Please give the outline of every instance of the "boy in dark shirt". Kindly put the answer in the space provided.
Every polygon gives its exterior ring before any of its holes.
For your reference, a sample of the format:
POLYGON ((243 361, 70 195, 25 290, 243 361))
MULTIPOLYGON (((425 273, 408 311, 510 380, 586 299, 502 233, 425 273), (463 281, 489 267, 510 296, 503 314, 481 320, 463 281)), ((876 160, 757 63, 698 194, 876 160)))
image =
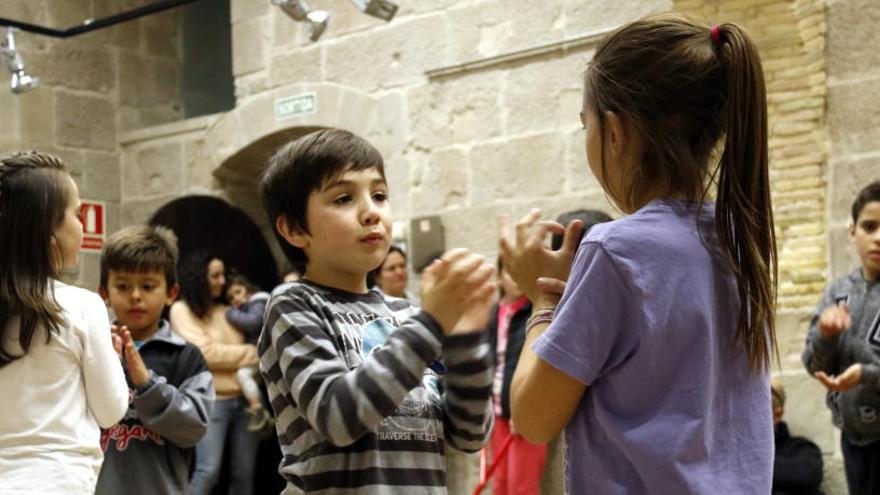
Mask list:
POLYGON ((122 339, 124 364, 131 397, 128 412, 118 424, 102 432, 101 445, 105 455, 96 490, 98 495, 175 493, 186 494, 192 448, 205 433, 211 416, 215 396, 212 378, 201 352, 172 331, 167 320, 161 318, 163 310, 174 301, 178 291, 176 272, 178 253, 175 235, 164 227, 135 226, 121 230, 110 238, 102 253, 100 294, 112 308, 116 318, 114 330, 122 339))

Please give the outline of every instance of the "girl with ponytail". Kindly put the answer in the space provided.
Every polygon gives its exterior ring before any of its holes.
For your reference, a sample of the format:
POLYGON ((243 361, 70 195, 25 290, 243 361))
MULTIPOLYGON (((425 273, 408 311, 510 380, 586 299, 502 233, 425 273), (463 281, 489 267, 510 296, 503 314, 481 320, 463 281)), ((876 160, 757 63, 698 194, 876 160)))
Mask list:
POLYGON ((617 30, 601 42, 586 73, 582 118, 589 166, 610 199, 627 217, 592 228, 575 255, 578 222, 566 226, 540 220, 537 209, 516 223, 516 236, 502 235, 501 248, 507 268, 534 305, 527 338, 513 381, 511 396, 512 420, 519 432, 533 442, 549 442, 565 428, 568 457, 566 478, 569 493, 770 493, 773 459, 773 432, 768 371, 776 346, 774 330, 776 252, 768 173, 766 93, 761 64, 755 44, 735 23, 706 27, 674 14, 641 19, 617 30), (562 249, 551 251, 542 241, 549 234, 566 234, 562 249))

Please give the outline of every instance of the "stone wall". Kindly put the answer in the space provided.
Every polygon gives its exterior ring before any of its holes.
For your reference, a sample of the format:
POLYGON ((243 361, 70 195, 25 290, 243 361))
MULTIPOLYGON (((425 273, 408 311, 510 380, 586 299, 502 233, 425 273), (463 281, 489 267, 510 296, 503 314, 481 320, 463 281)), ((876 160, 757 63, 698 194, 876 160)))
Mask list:
MULTIPOLYGON (((13 95, 8 89, 8 73, 0 70, 0 116, 0 154, 22 149, 37 149, 55 154, 67 163, 84 199, 106 201, 108 208, 108 226, 111 232, 126 224, 120 216, 121 187, 119 134, 124 131, 179 119, 178 60, 177 48, 179 11, 172 10, 166 12, 71 38, 59 39, 19 31, 15 38, 29 74, 42 78, 42 87, 21 95, 13 95)), ((1 2, 0 15, 14 20, 63 29, 81 23, 87 18, 102 18, 144 4, 135 0, 13 0, 1 2)), ((94 289, 98 282, 98 254, 85 253, 78 269, 70 273, 68 278, 80 285, 94 289)))
POLYGON ((827 215, 829 236, 830 266, 829 277, 840 277, 860 265, 849 238, 848 227, 852 221, 850 210, 855 195, 867 183, 880 179, 880 52, 876 27, 880 21, 880 3, 872 0, 831 0, 827 2, 828 122, 831 139, 827 193, 829 200, 827 215))

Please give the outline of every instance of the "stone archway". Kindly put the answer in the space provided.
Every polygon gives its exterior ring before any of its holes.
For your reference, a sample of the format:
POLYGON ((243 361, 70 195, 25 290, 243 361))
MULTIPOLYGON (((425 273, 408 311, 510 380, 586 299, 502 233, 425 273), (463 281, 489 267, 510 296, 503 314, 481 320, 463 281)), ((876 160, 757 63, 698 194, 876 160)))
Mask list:
POLYGON ((209 127, 205 136, 209 159, 213 162, 215 176, 224 181, 237 182, 251 182, 267 158, 279 145, 319 128, 332 127, 343 128, 368 138, 375 133, 380 115, 380 106, 376 99, 366 93, 350 87, 328 83, 307 84, 303 83, 287 86, 269 91, 244 101, 232 111, 226 113, 209 127), (279 107, 286 101, 311 94, 314 106, 312 110, 290 117, 279 114, 279 107))

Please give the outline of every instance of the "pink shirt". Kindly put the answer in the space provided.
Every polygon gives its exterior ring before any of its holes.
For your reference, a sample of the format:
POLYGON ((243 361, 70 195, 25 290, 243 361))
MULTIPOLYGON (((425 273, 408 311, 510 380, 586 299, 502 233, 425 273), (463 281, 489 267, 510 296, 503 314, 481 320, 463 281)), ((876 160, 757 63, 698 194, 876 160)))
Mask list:
POLYGON ((501 403, 501 395, 504 376, 505 356, 508 338, 510 322, 512 318, 529 300, 524 296, 511 303, 508 303, 503 300, 499 302, 498 309, 497 337, 496 356, 496 366, 493 381, 493 403, 496 416, 502 414, 501 403))

